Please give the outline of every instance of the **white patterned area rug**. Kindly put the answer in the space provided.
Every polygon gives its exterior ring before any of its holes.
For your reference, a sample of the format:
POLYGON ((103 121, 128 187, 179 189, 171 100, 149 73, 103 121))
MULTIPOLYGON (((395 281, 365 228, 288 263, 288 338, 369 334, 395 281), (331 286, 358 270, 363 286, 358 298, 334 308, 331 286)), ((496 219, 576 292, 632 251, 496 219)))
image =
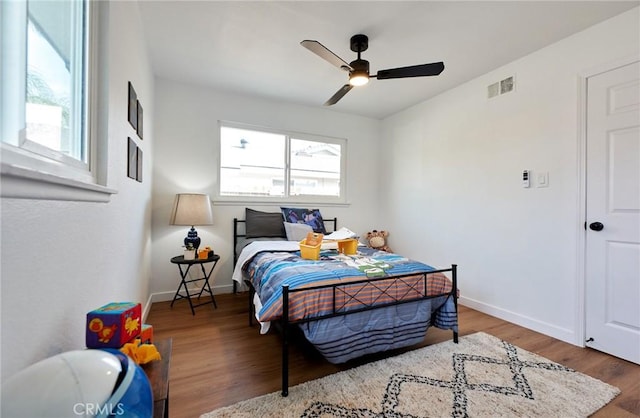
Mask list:
POLYGON ((277 392, 244 401, 204 414, 201 418, 235 417, 347 417, 351 418, 428 417, 587 417, 604 406, 621 392, 617 388, 483 333, 477 333, 460 338, 459 345, 450 341, 426 347, 301 384, 290 388, 288 397, 283 397, 277 392))

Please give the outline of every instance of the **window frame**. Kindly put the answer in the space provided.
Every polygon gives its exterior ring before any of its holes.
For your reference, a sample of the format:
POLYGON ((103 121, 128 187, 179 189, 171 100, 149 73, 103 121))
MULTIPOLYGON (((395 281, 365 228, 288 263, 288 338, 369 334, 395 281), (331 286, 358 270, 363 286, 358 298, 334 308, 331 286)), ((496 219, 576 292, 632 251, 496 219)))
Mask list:
POLYGON ((298 132, 230 121, 220 120, 218 124, 217 137, 217 178, 215 196, 216 203, 260 203, 264 204, 301 203, 330 205, 335 204, 347 204, 347 156, 348 140, 344 138, 331 137, 323 135, 298 132), (222 174, 222 137, 221 133, 222 127, 251 130, 285 136, 285 144, 284 149, 285 157, 284 180, 285 192, 284 196, 269 197, 265 196, 237 196, 221 195, 220 189, 222 174), (311 195, 290 195, 291 166, 290 161, 290 145, 292 139, 310 141, 314 142, 335 144, 340 146, 340 196, 311 195))
POLYGON ((84 17, 73 23, 88 25, 86 43, 83 47, 81 60, 86 67, 86 89, 82 89, 84 96, 84 117, 82 122, 87 150, 86 163, 28 140, 25 136, 25 120, 27 63, 26 56, 27 24, 27 2, 3 2, 0 6, 0 20, 2 28, 2 59, 0 63, 0 73, 2 77, 2 95, 0 103, 0 154, 0 169, 1 181, 0 196, 13 198, 105 202, 117 191, 106 187, 107 136, 104 131, 106 112, 100 110, 98 90, 102 90, 106 84, 106 74, 100 70, 99 62, 106 62, 107 53, 98 49, 98 42, 106 33, 106 5, 96 2, 84 0, 86 9, 84 17))

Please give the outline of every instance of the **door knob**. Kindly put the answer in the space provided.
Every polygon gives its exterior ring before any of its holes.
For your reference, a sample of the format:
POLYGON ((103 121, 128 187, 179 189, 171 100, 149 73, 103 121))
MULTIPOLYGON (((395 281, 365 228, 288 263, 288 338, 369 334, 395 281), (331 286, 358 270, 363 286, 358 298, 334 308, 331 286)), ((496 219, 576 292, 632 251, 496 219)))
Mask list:
POLYGON ((601 222, 594 222, 590 224, 589 223, 589 228, 594 231, 599 231, 603 230, 604 226, 601 222))

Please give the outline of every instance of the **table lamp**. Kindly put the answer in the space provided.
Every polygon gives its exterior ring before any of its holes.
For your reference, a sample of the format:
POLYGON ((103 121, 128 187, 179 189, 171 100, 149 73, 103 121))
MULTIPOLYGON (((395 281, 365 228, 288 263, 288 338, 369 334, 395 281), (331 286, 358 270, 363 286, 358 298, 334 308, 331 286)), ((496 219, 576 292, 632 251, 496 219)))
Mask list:
POLYGON ((201 241, 194 226, 197 225, 209 225, 213 224, 213 219, 210 199, 209 195, 201 194, 177 194, 173 206, 170 223, 172 225, 179 225, 192 226, 184 240, 184 246, 192 245, 197 252, 199 246, 201 241))

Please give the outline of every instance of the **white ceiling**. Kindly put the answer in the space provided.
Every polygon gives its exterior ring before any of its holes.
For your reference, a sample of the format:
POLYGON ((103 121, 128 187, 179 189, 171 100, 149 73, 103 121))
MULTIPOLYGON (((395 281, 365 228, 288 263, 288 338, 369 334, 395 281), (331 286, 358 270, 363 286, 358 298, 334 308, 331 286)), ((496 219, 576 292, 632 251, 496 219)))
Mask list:
POLYGON ((331 108, 337 111, 383 118, 427 99, 588 27, 639 5, 639 1, 310 1, 176 1, 144 0, 140 3, 143 27, 154 72, 159 77, 208 86, 224 91, 319 107, 348 80, 348 75, 301 46, 299 42, 306 39, 317 40, 349 63, 357 56, 350 49, 349 40, 352 35, 360 33, 369 36, 369 49, 361 56, 370 62, 372 75, 379 70, 444 60, 445 69, 440 76, 389 80, 372 80, 367 86, 352 89, 342 100, 331 108))

